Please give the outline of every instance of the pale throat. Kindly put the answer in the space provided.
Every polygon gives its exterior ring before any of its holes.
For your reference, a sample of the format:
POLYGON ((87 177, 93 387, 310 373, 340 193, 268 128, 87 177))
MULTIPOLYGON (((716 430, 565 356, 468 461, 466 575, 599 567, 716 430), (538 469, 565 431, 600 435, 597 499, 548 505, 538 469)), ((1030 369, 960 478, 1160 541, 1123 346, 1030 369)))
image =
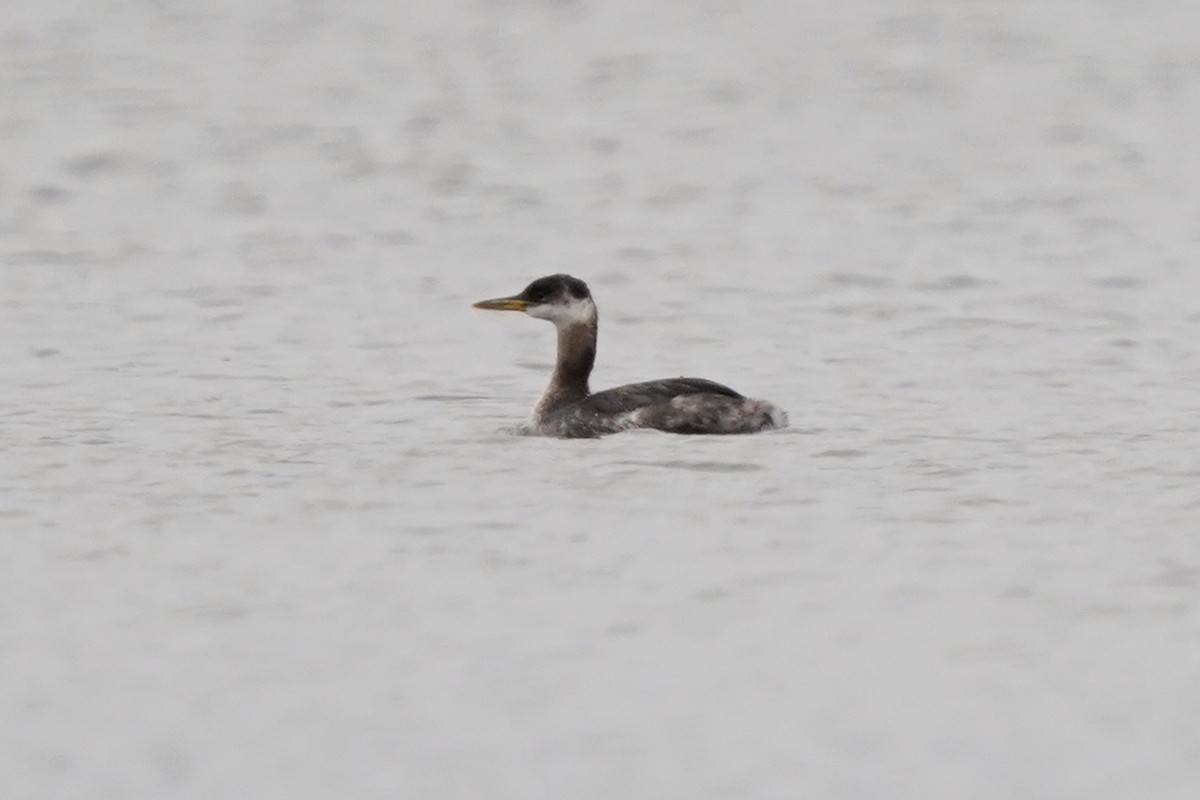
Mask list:
POLYGON ((553 318, 557 334, 557 347, 555 367, 549 384, 535 408, 535 417, 548 414, 560 407, 586 398, 590 392, 588 380, 595 360, 598 323, 594 305, 589 302, 576 304, 569 309, 570 313, 563 313, 553 318))

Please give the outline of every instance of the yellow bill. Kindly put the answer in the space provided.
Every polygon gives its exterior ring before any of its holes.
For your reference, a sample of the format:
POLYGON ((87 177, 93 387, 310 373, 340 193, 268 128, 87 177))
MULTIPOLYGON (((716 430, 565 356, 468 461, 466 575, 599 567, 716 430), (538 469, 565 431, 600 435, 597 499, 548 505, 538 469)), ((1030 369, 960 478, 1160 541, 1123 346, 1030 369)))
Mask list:
POLYGON ((528 302, 518 297, 507 297, 505 298, 500 298, 484 300, 474 303, 473 307, 482 309, 495 310, 518 311, 525 311, 528 302))

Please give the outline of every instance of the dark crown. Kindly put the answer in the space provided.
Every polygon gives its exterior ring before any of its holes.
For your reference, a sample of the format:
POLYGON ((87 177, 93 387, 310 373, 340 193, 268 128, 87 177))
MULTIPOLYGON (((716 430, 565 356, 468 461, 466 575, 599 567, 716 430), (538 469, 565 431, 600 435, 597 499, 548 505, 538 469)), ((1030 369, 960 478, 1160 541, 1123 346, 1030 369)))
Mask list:
POLYGON ((564 274, 556 274, 536 279, 523 290, 520 297, 529 303, 537 305, 558 301, 579 300, 590 298, 590 293, 586 283, 572 276, 564 274))

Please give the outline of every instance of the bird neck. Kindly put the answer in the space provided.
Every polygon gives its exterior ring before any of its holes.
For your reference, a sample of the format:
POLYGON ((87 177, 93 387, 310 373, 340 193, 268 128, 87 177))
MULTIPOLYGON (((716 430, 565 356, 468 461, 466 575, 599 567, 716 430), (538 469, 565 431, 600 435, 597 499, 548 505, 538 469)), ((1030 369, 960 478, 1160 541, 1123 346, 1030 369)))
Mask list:
POLYGON ((598 326, 595 317, 586 321, 566 323, 557 326, 557 350, 555 368, 550 382, 535 411, 536 415, 546 415, 565 405, 582 400, 590 394, 589 377, 595 361, 598 326))

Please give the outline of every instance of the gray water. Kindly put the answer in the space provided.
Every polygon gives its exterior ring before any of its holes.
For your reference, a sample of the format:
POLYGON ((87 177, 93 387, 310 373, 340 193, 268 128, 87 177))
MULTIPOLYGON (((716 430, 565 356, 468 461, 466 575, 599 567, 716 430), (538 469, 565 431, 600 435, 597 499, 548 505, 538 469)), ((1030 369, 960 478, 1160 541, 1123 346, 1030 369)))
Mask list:
POLYGON ((7 3, 0 21, 0 535, 0 777, 11 798, 1194 798, 1200 786, 1200 309, 1196 255, 1200 237, 1200 5, 1188 2, 798 2, 134 3, 7 3), (603 319, 595 387, 682 374, 712 378, 788 409, 792 428, 751 437, 677 437, 644 431, 584 442, 510 436, 546 381, 554 339, 544 322, 469 308, 555 270, 589 280, 603 319))

